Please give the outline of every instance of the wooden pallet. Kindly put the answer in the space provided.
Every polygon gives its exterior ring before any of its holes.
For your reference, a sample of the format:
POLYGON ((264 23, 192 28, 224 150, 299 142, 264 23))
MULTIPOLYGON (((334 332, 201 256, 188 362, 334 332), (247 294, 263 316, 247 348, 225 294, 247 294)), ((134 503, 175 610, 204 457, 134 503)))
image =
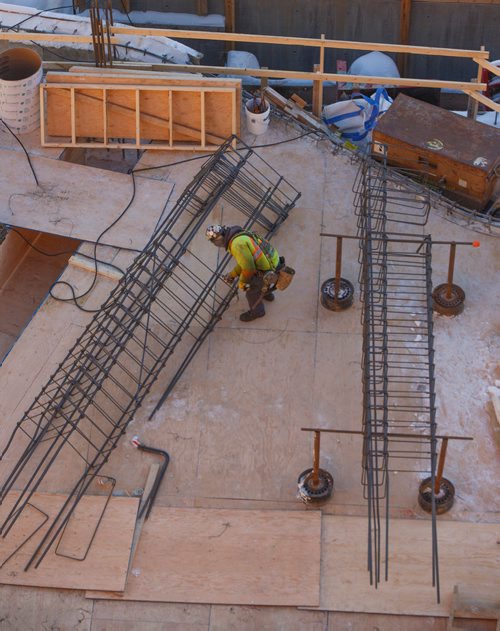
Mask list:
POLYGON ((41 85, 41 142, 44 147, 89 147, 176 150, 180 149, 213 151, 231 135, 240 135, 240 121, 241 84, 239 80, 163 77, 156 73, 48 73, 46 82, 41 85))

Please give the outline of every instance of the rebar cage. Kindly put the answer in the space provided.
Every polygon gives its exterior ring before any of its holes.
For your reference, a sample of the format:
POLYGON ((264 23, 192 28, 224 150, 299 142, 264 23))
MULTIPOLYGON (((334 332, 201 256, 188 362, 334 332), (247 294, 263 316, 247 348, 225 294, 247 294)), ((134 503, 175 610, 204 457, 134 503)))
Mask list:
POLYGON ((301 194, 249 147, 233 136, 227 140, 206 162, 182 194, 171 211, 127 270, 124 276, 19 421, 1 455, 2 460, 23 440, 24 450, 0 488, 0 502, 15 487, 22 489, 0 528, 1 535, 6 536, 33 496, 59 460, 71 450, 82 461, 83 469, 61 509, 40 541, 26 568, 33 563, 38 566, 61 532, 92 481, 97 476, 161 372, 169 361, 168 384, 153 413, 166 398, 201 345, 228 307, 236 291, 219 280, 229 260, 229 254, 208 263, 198 251, 196 239, 221 201, 231 209, 232 217, 246 229, 256 226, 269 238, 285 220, 301 194))
POLYGON ((354 187, 360 254, 360 282, 362 306, 363 348, 362 354, 363 422, 362 483, 368 506, 368 566, 371 583, 377 585, 380 580, 381 560, 385 560, 385 580, 388 577, 390 494, 390 469, 392 461, 401 459, 425 462, 432 478, 432 574, 439 601, 438 561, 434 483, 436 464, 436 431, 432 296, 431 237, 420 234, 430 212, 430 196, 387 167, 385 156, 377 152, 378 161, 368 158, 360 163, 354 187), (385 501, 385 516, 381 505, 385 501), (386 552, 382 558, 383 543, 386 552))

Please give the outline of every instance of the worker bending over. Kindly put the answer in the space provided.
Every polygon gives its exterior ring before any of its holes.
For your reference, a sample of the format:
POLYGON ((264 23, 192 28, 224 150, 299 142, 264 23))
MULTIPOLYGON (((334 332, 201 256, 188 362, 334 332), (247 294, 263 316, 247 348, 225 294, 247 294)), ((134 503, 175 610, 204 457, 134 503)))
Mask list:
POLYGON ((264 274, 269 271, 278 271, 284 264, 284 259, 280 257, 277 250, 269 242, 253 232, 247 231, 239 226, 232 226, 210 225, 206 230, 206 236, 216 247, 222 247, 230 253, 236 261, 235 268, 223 279, 230 284, 239 277, 238 287, 245 292, 249 307, 249 310, 240 315, 240 321, 249 322, 266 314, 263 300, 274 301, 273 286, 265 285, 264 274))

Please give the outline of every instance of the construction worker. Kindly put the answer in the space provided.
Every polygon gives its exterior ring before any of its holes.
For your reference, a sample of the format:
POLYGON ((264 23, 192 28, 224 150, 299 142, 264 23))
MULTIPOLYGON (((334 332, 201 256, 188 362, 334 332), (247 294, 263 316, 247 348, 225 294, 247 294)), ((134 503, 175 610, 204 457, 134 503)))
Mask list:
POLYGON ((238 277, 238 287, 245 292, 249 307, 249 310, 240 315, 240 321, 248 322, 266 315, 263 300, 274 301, 273 286, 265 285, 264 276, 265 272, 278 270, 284 265, 284 259, 280 257, 276 249, 266 240, 255 233, 246 231, 239 226, 232 226, 210 225, 206 230, 206 236, 216 247, 222 247, 234 257, 236 264, 232 271, 223 278, 230 285, 238 277))

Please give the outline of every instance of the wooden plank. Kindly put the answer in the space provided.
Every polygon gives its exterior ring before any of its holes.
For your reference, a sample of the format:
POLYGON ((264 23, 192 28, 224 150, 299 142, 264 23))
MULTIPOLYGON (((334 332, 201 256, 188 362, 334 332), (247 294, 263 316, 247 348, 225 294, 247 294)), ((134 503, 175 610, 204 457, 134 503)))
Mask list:
MULTIPOLYGON (((133 565, 138 544, 146 518, 147 508, 140 517, 138 517, 136 522, 131 547, 128 571, 130 571, 133 565)), ((158 473, 160 466, 158 463, 153 463, 150 467, 143 491, 139 507, 139 511, 143 507, 144 503, 147 499, 152 489, 158 473)))
MULTIPOLYGON (((367 569, 366 548, 367 523, 365 518, 323 515, 322 551, 321 608, 329 610, 415 615, 447 616, 451 609, 453 588, 455 584, 469 585, 481 590, 485 598, 498 598, 498 586, 500 582, 500 567, 498 563, 498 525, 494 524, 447 521, 438 521, 438 534, 441 598, 441 603, 437 604, 435 590, 432 586, 431 539, 431 523, 429 519, 415 520, 390 520, 389 580, 380 582, 377 589, 370 585, 367 569)), ((383 533, 385 526, 383 522, 380 527, 383 533)))
POLYGON ((475 58, 472 60, 475 61, 481 67, 486 69, 490 72, 497 76, 500 76, 500 65, 498 66, 495 65, 483 59, 475 58))
MULTIPOLYGON (((87 44, 93 44, 93 40, 92 36, 64 34, 57 35, 53 33, 28 32, 28 33, 7 31, 9 32, 0 32, 0 40, 13 41, 19 41, 24 42, 28 41, 45 42, 55 42, 66 43, 70 45, 74 43, 87 44)), ((111 44, 117 44, 121 43, 115 37, 111 37, 111 44)))
MULTIPOLYGON (((321 519, 319 511, 273 511, 164 508, 157 507, 146 522, 138 546, 134 565, 140 572, 132 572, 122 599, 167 602, 238 604, 293 606, 305 605, 317 606, 319 599, 319 569, 321 519)), ((110 598, 108 593, 86 592, 88 598, 110 598)))
MULTIPOLYGON (((38 568, 24 571, 25 566, 50 523, 48 520, 0 569, 0 583, 4 584, 73 589, 111 589, 119 591, 124 589, 138 504, 138 500, 134 498, 111 497, 85 560, 79 561, 56 555, 54 549, 50 550, 38 568)), ((33 530, 40 526, 40 512, 30 507, 24 519, 20 518, 20 524, 16 522, 5 538, 0 538, 0 558, 4 559, 6 551, 11 552, 24 542, 32 521, 33 530)), ((31 500, 32 506, 47 513, 50 518, 55 517, 67 496, 36 493, 31 500)), ((81 502, 81 514, 88 520, 89 528, 93 528, 102 510, 103 497, 98 496, 85 496, 81 502)), ((19 493, 13 492, 8 494, 0 509, 0 519, 4 519, 19 493)))
MULTIPOLYGON (((266 68, 250 69, 234 67, 177 65, 178 69, 188 72, 196 68, 196 72, 274 78, 290 78, 308 80, 316 80, 353 83, 365 83, 370 85, 381 84, 386 85, 388 84, 409 87, 449 88, 458 90, 469 89, 484 91, 487 87, 485 83, 475 83, 452 81, 419 79, 395 77, 374 77, 333 73, 323 73, 318 77, 318 73, 283 70, 270 70, 266 68)), ((162 67, 154 65, 153 69, 162 67)))
MULTIPOLYGON (((164 36, 176 39, 193 39, 255 43, 262 43, 294 46, 321 47, 336 49, 378 51, 387 52, 460 57, 472 57, 476 56, 488 59, 489 51, 483 51, 422 46, 407 46, 394 44, 327 39, 290 37, 234 33, 195 31, 172 29, 134 28, 134 35, 153 36, 164 36)), ((129 27, 112 26, 110 31, 114 34, 130 35, 131 31, 129 27)))
POLYGON ((98 68, 95 72, 89 72, 89 67, 74 68, 74 72, 47 72, 46 83, 97 84, 104 84, 109 85, 113 84, 124 85, 128 84, 146 86, 150 85, 163 86, 212 87, 232 87, 237 88, 241 86, 241 79, 212 78, 208 77, 204 78, 191 77, 186 75, 172 76, 168 73, 132 71, 116 71, 115 69, 105 72, 98 68))
POLYGON ((476 91, 468 90, 464 90, 464 93, 470 97, 482 103, 492 110, 500 113, 500 104, 490 99, 484 95, 476 91))
MULTIPOLYGON (((121 214, 131 199, 132 191, 132 178, 128 175, 51 159, 31 156, 31 161, 39 179, 43 184, 43 190, 37 187, 30 170, 26 168, 26 157, 18 152, 0 150, 0 159, 2 166, 0 173, 0 222, 88 241, 95 241, 102 231, 121 214), (103 198, 107 200, 103 210, 103 198)), ((134 199, 126 214, 101 238, 101 243, 127 248, 142 249, 149 239, 171 193, 172 184, 139 176, 136 180, 136 191, 134 199)))
POLYGON ((70 257, 68 264, 87 271, 93 274, 97 273, 99 275, 118 281, 123 277, 122 273, 114 267, 106 263, 98 262, 97 263, 92 260, 82 256, 81 254, 76 253, 70 257))

